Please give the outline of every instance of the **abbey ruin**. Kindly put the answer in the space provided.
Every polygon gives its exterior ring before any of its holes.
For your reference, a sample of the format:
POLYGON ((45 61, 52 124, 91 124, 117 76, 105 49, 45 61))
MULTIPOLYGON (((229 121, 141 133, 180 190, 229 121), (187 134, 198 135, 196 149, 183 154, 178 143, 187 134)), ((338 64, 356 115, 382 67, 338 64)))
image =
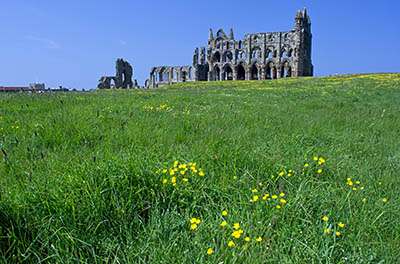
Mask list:
POLYGON ((125 89, 126 88, 133 88, 137 87, 137 83, 135 79, 135 86, 132 81, 133 70, 130 64, 122 59, 117 59, 116 64, 116 76, 104 76, 100 78, 97 89, 102 89, 121 88, 125 89))
POLYGON ((145 87, 154 88, 176 83, 195 81, 251 80, 260 80, 313 75, 313 66, 311 62, 311 22, 305 8, 296 14, 294 29, 289 31, 248 34, 241 40, 235 40, 232 28, 227 36, 221 28, 214 36, 211 28, 209 34, 207 47, 196 48, 194 52, 192 66, 168 66, 152 67, 150 74, 150 78, 146 82, 145 87))

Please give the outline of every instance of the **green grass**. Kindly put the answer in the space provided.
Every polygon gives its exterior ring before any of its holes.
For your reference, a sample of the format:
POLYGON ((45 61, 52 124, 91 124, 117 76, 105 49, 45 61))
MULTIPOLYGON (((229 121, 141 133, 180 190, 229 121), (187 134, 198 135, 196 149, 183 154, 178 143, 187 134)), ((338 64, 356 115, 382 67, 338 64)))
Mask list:
POLYGON ((398 263, 400 256, 400 136, 400 74, 370 74, 311 78, 301 78, 267 81, 212 82, 185 83, 153 90, 120 90, 54 94, 0 94, 0 147, 6 153, 7 161, 0 164, 0 262, 9 263, 398 263), (184 176, 175 171, 176 186, 172 185, 170 171, 176 160, 179 164, 195 162, 196 173, 189 169, 184 176), (234 222, 244 231, 238 239, 232 236, 234 222), (190 230, 192 217, 201 221, 196 230, 190 230), (278 199, 267 199, 284 192, 285 205, 278 199), (314 157, 322 158, 326 161, 319 165, 314 157), (224 219, 228 222, 225 227, 219 226, 224 219), (231 240, 236 244, 232 248, 227 245, 231 240), (206 253, 210 247, 214 251, 210 256, 206 253), (223 210, 229 213, 225 216, 220 215, 223 210), (243 240, 248 235, 250 242, 243 240))

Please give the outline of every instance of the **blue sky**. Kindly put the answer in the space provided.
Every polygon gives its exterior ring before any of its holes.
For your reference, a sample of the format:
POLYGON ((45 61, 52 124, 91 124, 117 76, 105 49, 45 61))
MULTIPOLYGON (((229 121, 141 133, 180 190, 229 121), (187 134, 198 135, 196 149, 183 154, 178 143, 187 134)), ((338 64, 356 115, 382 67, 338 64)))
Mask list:
POLYGON ((375 1, 369 0, 303 1, 299 0, 275 1, 266 0, 248 1, 183 1, 179 0, 157 1, 115 0, 111 1, 99 0, 71 0, 67 1, 49 0, 0 0, 0 86, 26 86, 32 82, 44 82, 48 88, 61 86, 80 89, 96 88, 99 77, 115 74, 115 59, 122 58, 128 60, 134 68, 134 77, 142 86, 152 66, 169 65, 190 65, 195 47, 206 46, 210 26, 215 32, 222 27, 227 34, 232 26, 236 38, 241 38, 248 33, 289 30, 293 28, 295 12, 305 6, 312 21, 312 32, 313 36, 312 57, 315 76, 326 76, 332 74, 383 72, 400 72, 400 0, 387 0, 375 1))

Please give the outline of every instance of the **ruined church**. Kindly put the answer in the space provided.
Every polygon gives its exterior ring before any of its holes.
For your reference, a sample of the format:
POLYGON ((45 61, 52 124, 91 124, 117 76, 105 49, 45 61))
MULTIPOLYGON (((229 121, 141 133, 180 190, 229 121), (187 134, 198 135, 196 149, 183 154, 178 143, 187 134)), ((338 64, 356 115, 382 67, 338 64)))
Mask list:
POLYGON ((194 52, 192 66, 167 66, 153 67, 150 73, 150 77, 146 82, 145 87, 154 88, 176 83, 195 81, 251 80, 260 80, 304 76, 313 76, 313 66, 311 60, 311 22, 305 8, 296 13, 295 20, 294 29, 289 31, 246 34, 243 40, 235 40, 232 28, 227 36, 221 28, 214 36, 212 29, 210 29, 207 47, 196 48, 194 52))

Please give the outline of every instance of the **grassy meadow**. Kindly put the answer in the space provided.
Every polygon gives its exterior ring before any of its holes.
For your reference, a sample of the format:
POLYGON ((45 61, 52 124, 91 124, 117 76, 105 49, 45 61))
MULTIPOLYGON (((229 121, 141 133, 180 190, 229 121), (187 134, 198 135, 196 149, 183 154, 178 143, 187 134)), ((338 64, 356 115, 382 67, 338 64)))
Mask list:
POLYGON ((400 74, 365 74, 312 78, 298 78, 267 81, 238 81, 185 83, 152 90, 104 90, 58 94, 0 94, 0 263, 400 263, 400 74))

